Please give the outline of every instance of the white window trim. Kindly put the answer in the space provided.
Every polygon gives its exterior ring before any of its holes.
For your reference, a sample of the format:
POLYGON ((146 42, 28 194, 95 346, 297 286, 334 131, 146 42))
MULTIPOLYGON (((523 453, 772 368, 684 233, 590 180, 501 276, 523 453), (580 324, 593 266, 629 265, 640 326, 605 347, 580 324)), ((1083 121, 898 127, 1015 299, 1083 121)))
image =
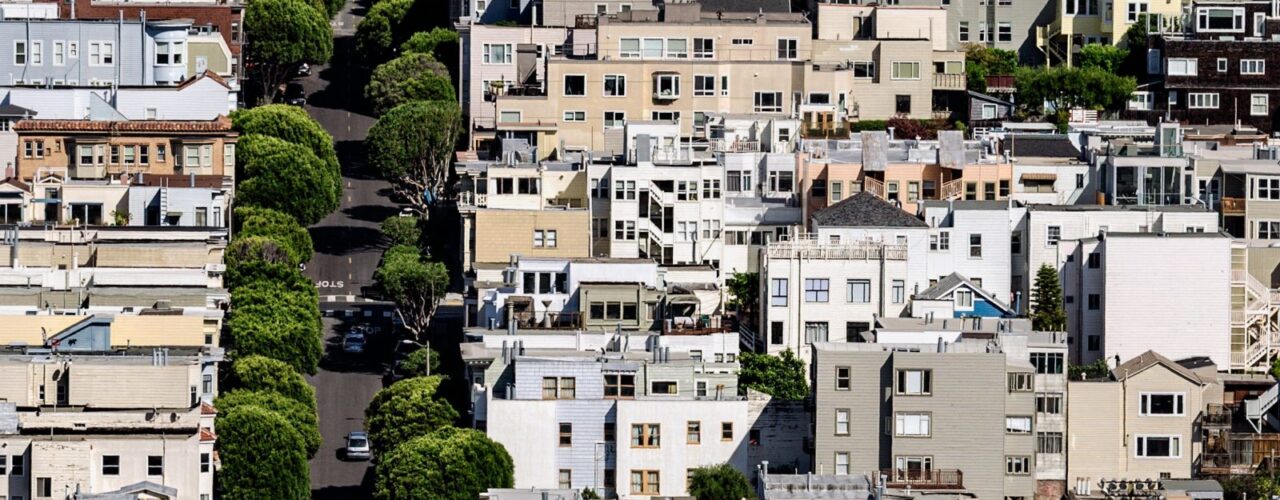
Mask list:
POLYGON ((12 62, 14 66, 27 66, 30 62, 30 43, 26 40, 13 40, 12 47, 13 52, 12 62), (22 63, 17 63, 18 49, 19 44, 24 48, 22 49, 23 61, 22 63))
POLYGON ((31 41, 28 45, 28 50, 26 55, 28 64, 32 66, 43 66, 45 57, 43 41, 31 41))
POLYGON ((607 85, 602 83, 602 97, 609 98, 617 98, 626 97, 628 89, 627 88, 628 82, 625 74, 604 74, 602 82, 606 80, 610 77, 619 77, 623 82, 623 91, 621 94, 611 95, 607 93, 607 85))
POLYGON ((1210 7, 1209 6, 1197 8, 1195 12, 1196 24, 1196 28, 1197 32, 1206 33, 1241 33, 1245 31, 1245 28, 1243 20, 1245 12, 1245 7, 1228 7, 1214 6, 1210 7), (1241 27, 1238 29, 1233 28, 1225 29, 1214 29, 1208 28, 1207 21, 1207 13, 1205 17, 1206 22, 1204 27, 1200 25, 1201 13, 1210 10, 1231 10, 1233 14, 1233 20, 1237 17, 1241 17, 1241 27))
POLYGON ((1214 92, 1193 92, 1188 94, 1188 109, 1220 109, 1220 97, 1218 93, 1214 92), (1197 100, 1202 102, 1196 103, 1197 100), (1198 95, 1201 98, 1197 99, 1198 95))
POLYGON ((1266 61, 1265 59, 1240 59, 1240 75, 1266 75, 1266 70, 1265 65, 1266 61), (1246 66, 1248 66, 1250 62, 1256 62, 1257 70, 1255 71, 1246 71, 1246 66))
POLYGON ((514 60, 511 53, 513 49, 513 44, 494 43, 492 44, 482 44, 481 64, 486 65, 512 65, 514 60), (489 53, 489 48, 494 46, 501 46, 505 47, 504 54, 503 62, 494 62, 488 57, 489 53), (486 59, 490 59, 487 62, 486 59))
POLYGON ((891 61, 890 66, 890 80, 921 80, 921 69, 923 65, 918 61, 891 61), (914 64, 916 68, 916 77, 899 77, 895 75, 896 71, 895 72, 896 67, 901 64, 914 64))
POLYGON ((562 112, 562 121, 566 122, 577 123, 586 122, 586 112, 583 110, 566 110, 562 112), (582 119, 576 119, 576 113, 582 113, 582 119), (575 115, 575 119, 569 119, 570 114, 575 115))
POLYGON ((67 44, 65 40, 52 40, 51 63, 52 66, 65 66, 68 58, 67 51, 67 44), (63 61, 60 64, 57 60, 58 50, 59 45, 62 49, 61 53, 63 61))
POLYGON ((115 64, 116 53, 113 41, 105 40, 91 40, 89 43, 90 56, 88 66, 95 67, 113 67, 115 64), (93 44, 99 44, 99 60, 103 59, 104 51, 104 47, 111 47, 112 63, 95 63, 92 56, 93 44))
POLYGON ((1269 94, 1250 94, 1250 114, 1253 116, 1265 116, 1269 115, 1270 106, 1269 103, 1269 94), (1263 99, 1262 106, 1263 104, 1263 109, 1261 113, 1254 111, 1253 107, 1254 105, 1253 98, 1261 97, 1263 99))
POLYGON ((1154 391, 1148 392, 1139 392, 1139 412, 1140 416, 1161 418, 1166 417, 1176 417, 1181 418, 1186 416, 1187 392, 1154 391), (1143 401, 1152 396, 1174 396, 1182 401, 1182 413, 1166 414, 1156 414, 1150 413, 1143 401))
POLYGON ((588 96, 587 87, 587 75, 579 73, 566 73, 561 76, 561 85, 562 83, 561 93, 562 97, 569 98, 584 98, 588 96), (567 77, 582 76, 583 85, 582 94, 577 94, 573 95, 567 94, 567 77))
POLYGON ((1165 66, 1166 71, 1164 72, 1169 76, 1198 76, 1198 58, 1167 58, 1165 66), (1188 68, 1189 72, 1173 73, 1170 70, 1173 61, 1185 62, 1189 64, 1188 68))
POLYGON ((1161 460, 1174 460, 1182 458, 1182 449, 1185 439, 1183 435, 1169 434, 1136 434, 1133 439, 1133 454, 1134 458, 1142 459, 1161 460), (1147 438, 1176 438, 1178 441, 1178 447, 1174 451, 1175 455, 1166 457, 1156 457, 1144 455, 1139 455, 1139 447, 1138 445, 1139 439, 1144 439, 1147 438))

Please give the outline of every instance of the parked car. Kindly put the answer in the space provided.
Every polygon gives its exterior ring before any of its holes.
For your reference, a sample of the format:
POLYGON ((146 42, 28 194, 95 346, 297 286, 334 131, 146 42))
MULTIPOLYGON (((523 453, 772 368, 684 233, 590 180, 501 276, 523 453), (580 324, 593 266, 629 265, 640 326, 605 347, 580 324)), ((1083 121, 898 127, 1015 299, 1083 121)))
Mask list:
POLYGON ((306 104, 306 98, 301 84, 295 83, 289 83, 286 88, 283 99, 284 102, 290 105, 298 106, 302 106, 306 104))
POLYGON ((352 354, 359 354, 364 352, 366 341, 365 333, 357 332, 349 332, 344 336, 342 344, 344 352, 352 354))
POLYGON ((346 436, 345 458, 351 460, 367 460, 371 459, 371 451, 367 433, 359 431, 353 431, 346 436))
POLYGON ((308 63, 301 63, 296 72, 297 76, 309 76, 311 73, 311 69, 308 63))

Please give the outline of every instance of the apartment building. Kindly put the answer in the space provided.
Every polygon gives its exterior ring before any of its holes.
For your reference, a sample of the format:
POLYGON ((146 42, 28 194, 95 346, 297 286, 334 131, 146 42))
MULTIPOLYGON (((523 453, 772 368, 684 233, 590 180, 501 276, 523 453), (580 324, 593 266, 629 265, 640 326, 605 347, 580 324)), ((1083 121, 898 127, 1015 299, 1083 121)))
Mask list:
POLYGON ((0 21, 0 37, 14 41, 8 57, 0 58, 0 79, 10 86, 79 85, 176 85, 190 76, 185 60, 187 55, 187 36, 192 24, 190 19, 148 20, 142 15, 127 19, 117 19, 117 11, 113 9, 109 20, 13 19, 0 21))
POLYGON ((1170 24, 1181 15, 1183 4, 1175 2, 1155 2, 1140 0, 1059 0, 1050 4, 1050 8, 1056 8, 1056 16, 1050 23, 1038 23, 1034 28, 1035 44, 1045 54, 1045 59, 1051 64, 1076 65, 1081 48, 1086 44, 1124 45, 1124 35, 1132 25, 1140 20, 1142 15, 1147 14, 1152 16, 1150 31, 1158 31, 1160 25, 1170 24))
POLYGON ((1097 203, 1096 192, 1100 177, 1090 164, 1084 161, 1082 152, 1066 135, 1052 134, 1007 134, 1000 143, 1011 159, 1013 184, 1010 199, 1027 204, 1071 205, 1097 203))
POLYGON ((1072 358, 1082 365, 1099 359, 1134 358, 1158 341, 1147 332, 1157 332, 1161 353, 1178 358, 1204 355, 1219 366, 1238 366, 1245 346, 1234 346, 1230 327, 1232 308, 1232 260, 1231 239, 1219 233, 1129 233, 1112 230, 1095 237, 1082 239, 1064 266, 1061 274, 1068 330, 1074 340, 1072 358), (1161 304, 1159 308, 1142 307, 1142 304, 1161 304), (1181 311, 1174 316, 1168 311, 1181 311))
POLYGON ((12 224, 99 226, 160 226, 225 227, 233 186, 231 180, 220 175, 146 175, 142 173, 121 179, 91 180, 69 178, 65 169, 38 170, 30 184, 14 179, 0 187, 0 220, 12 224))
POLYGON ((17 176, 23 180, 33 180, 43 172, 59 172, 74 179, 102 179, 140 173, 174 175, 220 176, 234 179, 236 133, 232 130, 230 120, 223 115, 212 120, 197 121, 152 120, 130 121, 56 120, 22 120, 15 125, 21 150, 17 160, 17 176))
POLYGON ((485 384, 476 388, 483 402, 477 406, 477 425, 506 447, 516 465, 515 488, 591 489, 621 498, 639 498, 656 495, 687 496, 688 477, 695 467, 728 463, 747 474, 748 402, 737 396, 737 364, 697 361, 659 349, 652 353, 590 352, 568 350, 532 352, 522 346, 476 357, 464 343, 464 356, 473 374, 482 369, 485 384))
POLYGON ((1196 160, 1197 165, 1216 164, 1217 170, 1213 177, 1210 196, 1213 206, 1221 215, 1221 229, 1234 237, 1265 240, 1280 238, 1272 232, 1272 228, 1280 228, 1280 193, 1273 197, 1270 189, 1273 182, 1280 183, 1280 165, 1273 159, 1239 160, 1196 160))
POLYGON ((776 354, 789 349, 803 360, 810 360, 812 345, 823 342, 857 342, 863 332, 869 330, 877 317, 900 316, 907 307, 909 292, 907 286, 908 252, 904 244, 869 241, 829 242, 801 236, 791 241, 775 242, 761 250, 759 317, 760 332, 755 342, 767 345, 766 352, 776 354))
POLYGON ((1222 386, 1153 351, 1146 351, 1112 368, 1110 376, 1102 379, 1068 382, 1068 408, 1067 423, 1068 445, 1067 484, 1078 496, 1101 494, 1100 480, 1143 480, 1193 477, 1202 452, 1199 423, 1208 402, 1222 400, 1222 386))
POLYGON ((1235 0, 1219 1, 1199 1, 1189 2, 1185 13, 1180 4, 1174 12, 1166 12, 1147 48, 1147 73, 1158 83, 1133 94, 1125 115, 1152 121, 1160 118, 1193 123, 1231 124, 1252 128, 1264 135, 1276 130, 1275 112, 1280 104, 1280 92, 1275 91, 1274 78, 1268 74, 1268 65, 1274 71, 1280 64, 1275 19, 1280 16, 1272 2, 1235 0))
POLYGON ((917 318, 940 317, 958 318, 973 317, 999 318, 1016 316, 1018 311, 966 277, 957 273, 953 273, 938 280, 933 280, 933 285, 911 296, 910 315, 917 318))
POLYGON ((1041 436, 1035 435, 1035 368, 1025 358, 1004 352, 990 335, 972 339, 961 335, 951 342, 937 337, 905 349, 900 345, 881 343, 815 343, 811 368, 815 414, 815 466, 819 474, 884 474, 889 488, 950 492, 963 491, 980 498, 1031 497, 1036 491, 1036 453, 1041 436), (874 381, 868 384, 853 381, 874 381))

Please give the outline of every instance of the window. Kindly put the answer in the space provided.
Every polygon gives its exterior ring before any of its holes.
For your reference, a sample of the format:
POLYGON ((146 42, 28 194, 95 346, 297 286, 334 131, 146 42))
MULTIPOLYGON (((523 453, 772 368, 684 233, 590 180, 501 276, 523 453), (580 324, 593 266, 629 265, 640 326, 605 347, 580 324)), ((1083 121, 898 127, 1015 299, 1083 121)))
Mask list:
POLYGON ((847 302, 852 303, 871 303, 871 286, 869 280, 861 279, 852 279, 846 281, 847 295, 847 302))
POLYGON ((853 75, 855 79, 871 79, 875 77, 875 61, 855 61, 853 64, 853 75))
POLYGON ((1148 12, 1148 4, 1145 2, 1137 2, 1130 0, 1127 5, 1127 15, 1126 19, 1128 23, 1134 23, 1138 22, 1140 16, 1148 12))
POLYGON ((1256 177, 1253 179, 1254 187, 1253 199, 1280 200, 1280 178, 1260 178, 1256 177))
POLYGON ((626 79, 625 75, 604 75, 604 96, 609 97, 621 97, 626 96, 626 79))
POLYGON ((784 278, 775 278, 771 280, 770 292, 771 296, 770 305, 785 307, 787 304, 787 296, 788 280, 784 278))
POLYGON ((734 426, 733 422, 722 422, 721 433, 721 441, 732 441, 734 437, 734 426))
POLYGON ((982 258, 982 235, 977 233, 969 235, 969 258, 982 258))
POLYGON ((615 221, 615 230, 614 239, 619 240, 635 240, 636 238, 635 221, 615 221))
POLYGON ((35 41, 31 43, 30 59, 29 63, 32 65, 43 65, 43 42, 35 41))
POLYGON ((572 377, 543 377, 543 388, 542 399, 575 399, 575 395, 576 379, 572 377))
POLYGON ((680 95, 680 77, 676 74, 657 74, 655 77, 654 91, 656 96, 667 99, 677 99, 680 95))
POLYGON ((770 343, 773 344, 778 345, 783 343, 784 326, 783 322, 774 321, 770 323, 770 343))
POLYGON ((1088 310, 1100 310, 1100 294, 1087 294, 1087 306, 1088 310))
POLYGON ((1264 116, 1269 114, 1269 94, 1251 94, 1250 107, 1250 114, 1257 116, 1264 116))
POLYGON ((680 119, 680 112, 676 111, 651 111, 651 120, 656 121, 663 121, 674 122, 680 119))
POLYGON ((168 42, 156 41, 156 65, 179 65, 183 63, 183 42, 179 41, 168 42))
POLYGON ((25 66, 28 62, 28 55, 27 42, 24 40, 14 40, 14 55, 13 64, 16 66, 25 66))
POLYGON ((1032 420, 1030 416, 1006 416, 1006 433, 1013 434, 1030 434, 1031 430, 1032 420))
POLYGON ((1038 393, 1036 396, 1036 409, 1037 413, 1057 415, 1062 413, 1063 395, 1055 393, 1038 393))
POLYGON ((1197 58, 1168 58, 1166 62, 1166 74, 1169 76, 1197 76, 1197 58))
POLYGON ((211 471, 211 454, 207 453, 200 453, 200 473, 207 473, 211 471))
POLYGON ((568 447, 572 446, 572 423, 559 423, 559 446, 564 447, 568 447))
POLYGON ((1244 30, 1244 16, 1245 10, 1242 6, 1235 8, 1197 8, 1197 23, 1198 31, 1207 32, 1238 32, 1244 30))
POLYGON ((572 489, 572 469, 559 469, 558 474, 558 487, 561 489, 572 489))
POLYGON ((147 475, 152 476, 156 476, 163 475, 163 456, 148 456, 147 461, 147 475))
POLYGON ((702 195, 704 199, 719 199, 721 196, 721 179, 704 179, 702 182, 702 195))
POLYGON ((511 64, 512 60, 512 44, 483 44, 483 64, 511 64))
POLYGON ((1087 257, 1087 267, 1090 269, 1096 269, 1100 268, 1100 253, 1096 252, 1091 252, 1087 257))
POLYGON ((1276 221, 1260 221, 1256 223, 1256 238, 1261 239, 1280 239, 1280 222, 1276 221))
POLYGON ((651 381, 651 393, 655 395, 673 395, 678 394, 678 383, 674 381, 651 381))
POLYGON ((849 461, 850 457, 848 452, 835 452, 835 475, 849 475, 849 461))
POLYGON ((1002 42, 1012 42, 1012 25, 1008 22, 999 22, 997 25, 997 41, 1002 42))
POLYGON ((954 297, 955 308, 958 310, 973 310, 973 292, 970 290, 955 290, 954 297))
POLYGON ((835 428, 834 433, 838 436, 846 436, 850 434, 850 409, 835 409, 835 428))
POLYGON ((970 41, 969 23, 966 21, 960 21, 958 29, 958 38, 960 42, 966 42, 970 41))
POLYGON ((709 59, 714 58, 714 45, 715 41, 714 38, 693 38, 693 58, 698 59, 709 59))
POLYGON ((941 231, 936 235, 930 235, 930 251, 949 251, 949 232, 945 231, 941 231))
POLYGON ((586 118, 585 111, 565 111, 563 114, 563 121, 568 122, 584 122, 586 118))
POLYGON ((907 114, 911 113, 912 106, 911 105, 911 95, 895 95, 895 112, 899 114, 907 114))
POLYGON ((895 416, 895 436, 928 437, 930 434, 931 414, 927 413, 897 413, 895 416))
POLYGON ((777 39, 777 59, 782 59, 789 60, 797 58, 797 47, 798 43, 796 39, 777 39))
POLYGON ((655 448, 660 447, 660 424, 632 424, 631 429, 631 446, 638 448, 655 448))
POLYGON ((1064 366, 1064 353, 1057 353, 1034 352, 1030 354, 1031 363, 1035 368, 1036 374, 1062 374, 1064 366))
POLYGON ((1060 432, 1037 432, 1036 436, 1037 446, 1036 444, 1037 453, 1046 454, 1059 454, 1063 453, 1063 434, 1060 432))
POLYGON ((119 475, 120 469, 120 457, 117 455, 102 455, 102 475, 108 475, 112 476, 119 475))
POLYGON ((1135 456, 1142 458, 1181 458, 1181 453, 1180 443, 1182 439, 1178 436, 1158 436, 1140 435, 1135 438, 1136 443, 1135 450, 1135 456))
POLYGON ((1181 416, 1185 415, 1184 410, 1185 393, 1140 393, 1140 414, 1144 416, 1181 416))
POLYGON ((687 436, 686 443, 692 445, 700 444, 701 440, 700 438, 701 434, 701 425, 699 421, 687 421, 687 436))
POLYGON ((899 395, 931 395, 931 370, 925 369, 898 369, 896 375, 895 393, 899 395))
POLYGON ((1192 109, 1217 109, 1219 106, 1219 93, 1192 93, 1188 93, 1188 107, 1192 109))
POLYGON ((666 39, 666 57, 680 59, 688 58, 688 39, 666 39))
POLYGON ((1046 246, 1057 246, 1061 238, 1061 227, 1056 225, 1046 226, 1046 246))
POLYGON ((1029 392, 1034 390, 1034 381, 1033 374, 1029 373, 1009 373, 1007 377, 1008 379, 1008 392, 1029 392))
POLYGON ((851 387, 851 371, 850 367, 835 367, 835 390, 849 390, 851 387))
MULTIPOLYGON (((25 475, 24 466, 25 466, 24 455, 12 455, 10 460, 11 464, 10 473, 11 476, 21 476, 25 475)), ((2 465, 1 461, 0 465, 2 465)))
POLYGON ((829 294, 829 279, 818 279, 805 279, 805 302, 828 302, 829 294))
POLYGON ((621 128, 624 126, 626 119, 626 114, 622 111, 604 111, 604 128, 621 128))
POLYGON ((619 200, 632 200, 636 199, 636 181, 615 181, 614 199, 619 200))
POLYGON ((1006 456, 1006 475, 1027 475, 1031 473, 1030 461, 1030 457, 1026 456, 1006 456))
POLYGON ((1240 59, 1240 73, 1243 75, 1261 75, 1265 74, 1265 60, 1261 59, 1240 59))
POLYGON ((729 96, 729 75, 722 75, 720 83, 720 96, 729 96))
POLYGON ((1148 111, 1152 109, 1154 104, 1154 96, 1151 92, 1143 91, 1135 91, 1130 97, 1127 106, 1128 110, 1141 110, 1148 111))
POLYGON ((891 301, 895 304, 901 304, 905 302, 905 280, 893 280, 891 290, 891 301))
POLYGON ((657 495, 659 492, 659 471, 655 470, 633 470, 631 473, 631 493, 638 495, 657 495))
POLYGON ((920 62, 894 61, 892 63, 892 79, 920 79, 920 62))
POLYGON ((807 321, 805 324, 806 343, 824 342, 828 341, 828 335, 829 331, 827 322, 817 322, 807 321))
POLYGON ((564 75, 564 96, 586 96, 586 79, 585 75, 564 75))
POLYGON ((604 394, 606 398, 633 398, 635 395, 635 375, 631 374, 606 374, 604 377, 605 384, 604 389, 604 394))
POLYGON ((779 113, 783 111, 782 96, 782 92, 760 92, 758 91, 754 93, 754 113, 779 113))
POLYGON ((619 58, 637 58, 641 57, 641 46, 639 38, 622 38, 619 43, 619 58))
POLYGON ((694 81, 695 85, 694 94, 696 96, 715 96, 715 81, 716 77, 713 75, 694 75, 694 81))
POLYGON ((768 187, 769 191, 777 193, 788 193, 793 191, 794 185, 794 175, 792 171, 775 171, 768 171, 768 187))

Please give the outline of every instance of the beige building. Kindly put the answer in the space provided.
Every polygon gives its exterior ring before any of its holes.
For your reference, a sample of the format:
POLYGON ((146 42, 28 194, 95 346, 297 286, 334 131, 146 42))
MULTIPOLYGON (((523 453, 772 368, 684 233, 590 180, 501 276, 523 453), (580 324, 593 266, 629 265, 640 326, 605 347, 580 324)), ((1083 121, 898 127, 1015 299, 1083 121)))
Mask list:
POLYGON ((1102 494, 1094 490, 1103 480, 1190 478, 1202 452, 1198 423, 1208 403, 1222 402, 1222 387, 1215 380, 1207 379, 1152 350, 1112 368, 1110 376, 1099 380, 1070 381, 1067 387, 1068 405, 1067 424, 1067 486, 1079 495, 1102 494))
POLYGON ((138 120, 120 121, 98 120, 22 120, 13 126, 18 135, 17 176, 23 180, 32 180, 40 172, 51 168, 66 169, 75 179, 103 179, 136 173, 234 176, 236 132, 232 130, 230 120, 223 115, 211 120, 138 120))

